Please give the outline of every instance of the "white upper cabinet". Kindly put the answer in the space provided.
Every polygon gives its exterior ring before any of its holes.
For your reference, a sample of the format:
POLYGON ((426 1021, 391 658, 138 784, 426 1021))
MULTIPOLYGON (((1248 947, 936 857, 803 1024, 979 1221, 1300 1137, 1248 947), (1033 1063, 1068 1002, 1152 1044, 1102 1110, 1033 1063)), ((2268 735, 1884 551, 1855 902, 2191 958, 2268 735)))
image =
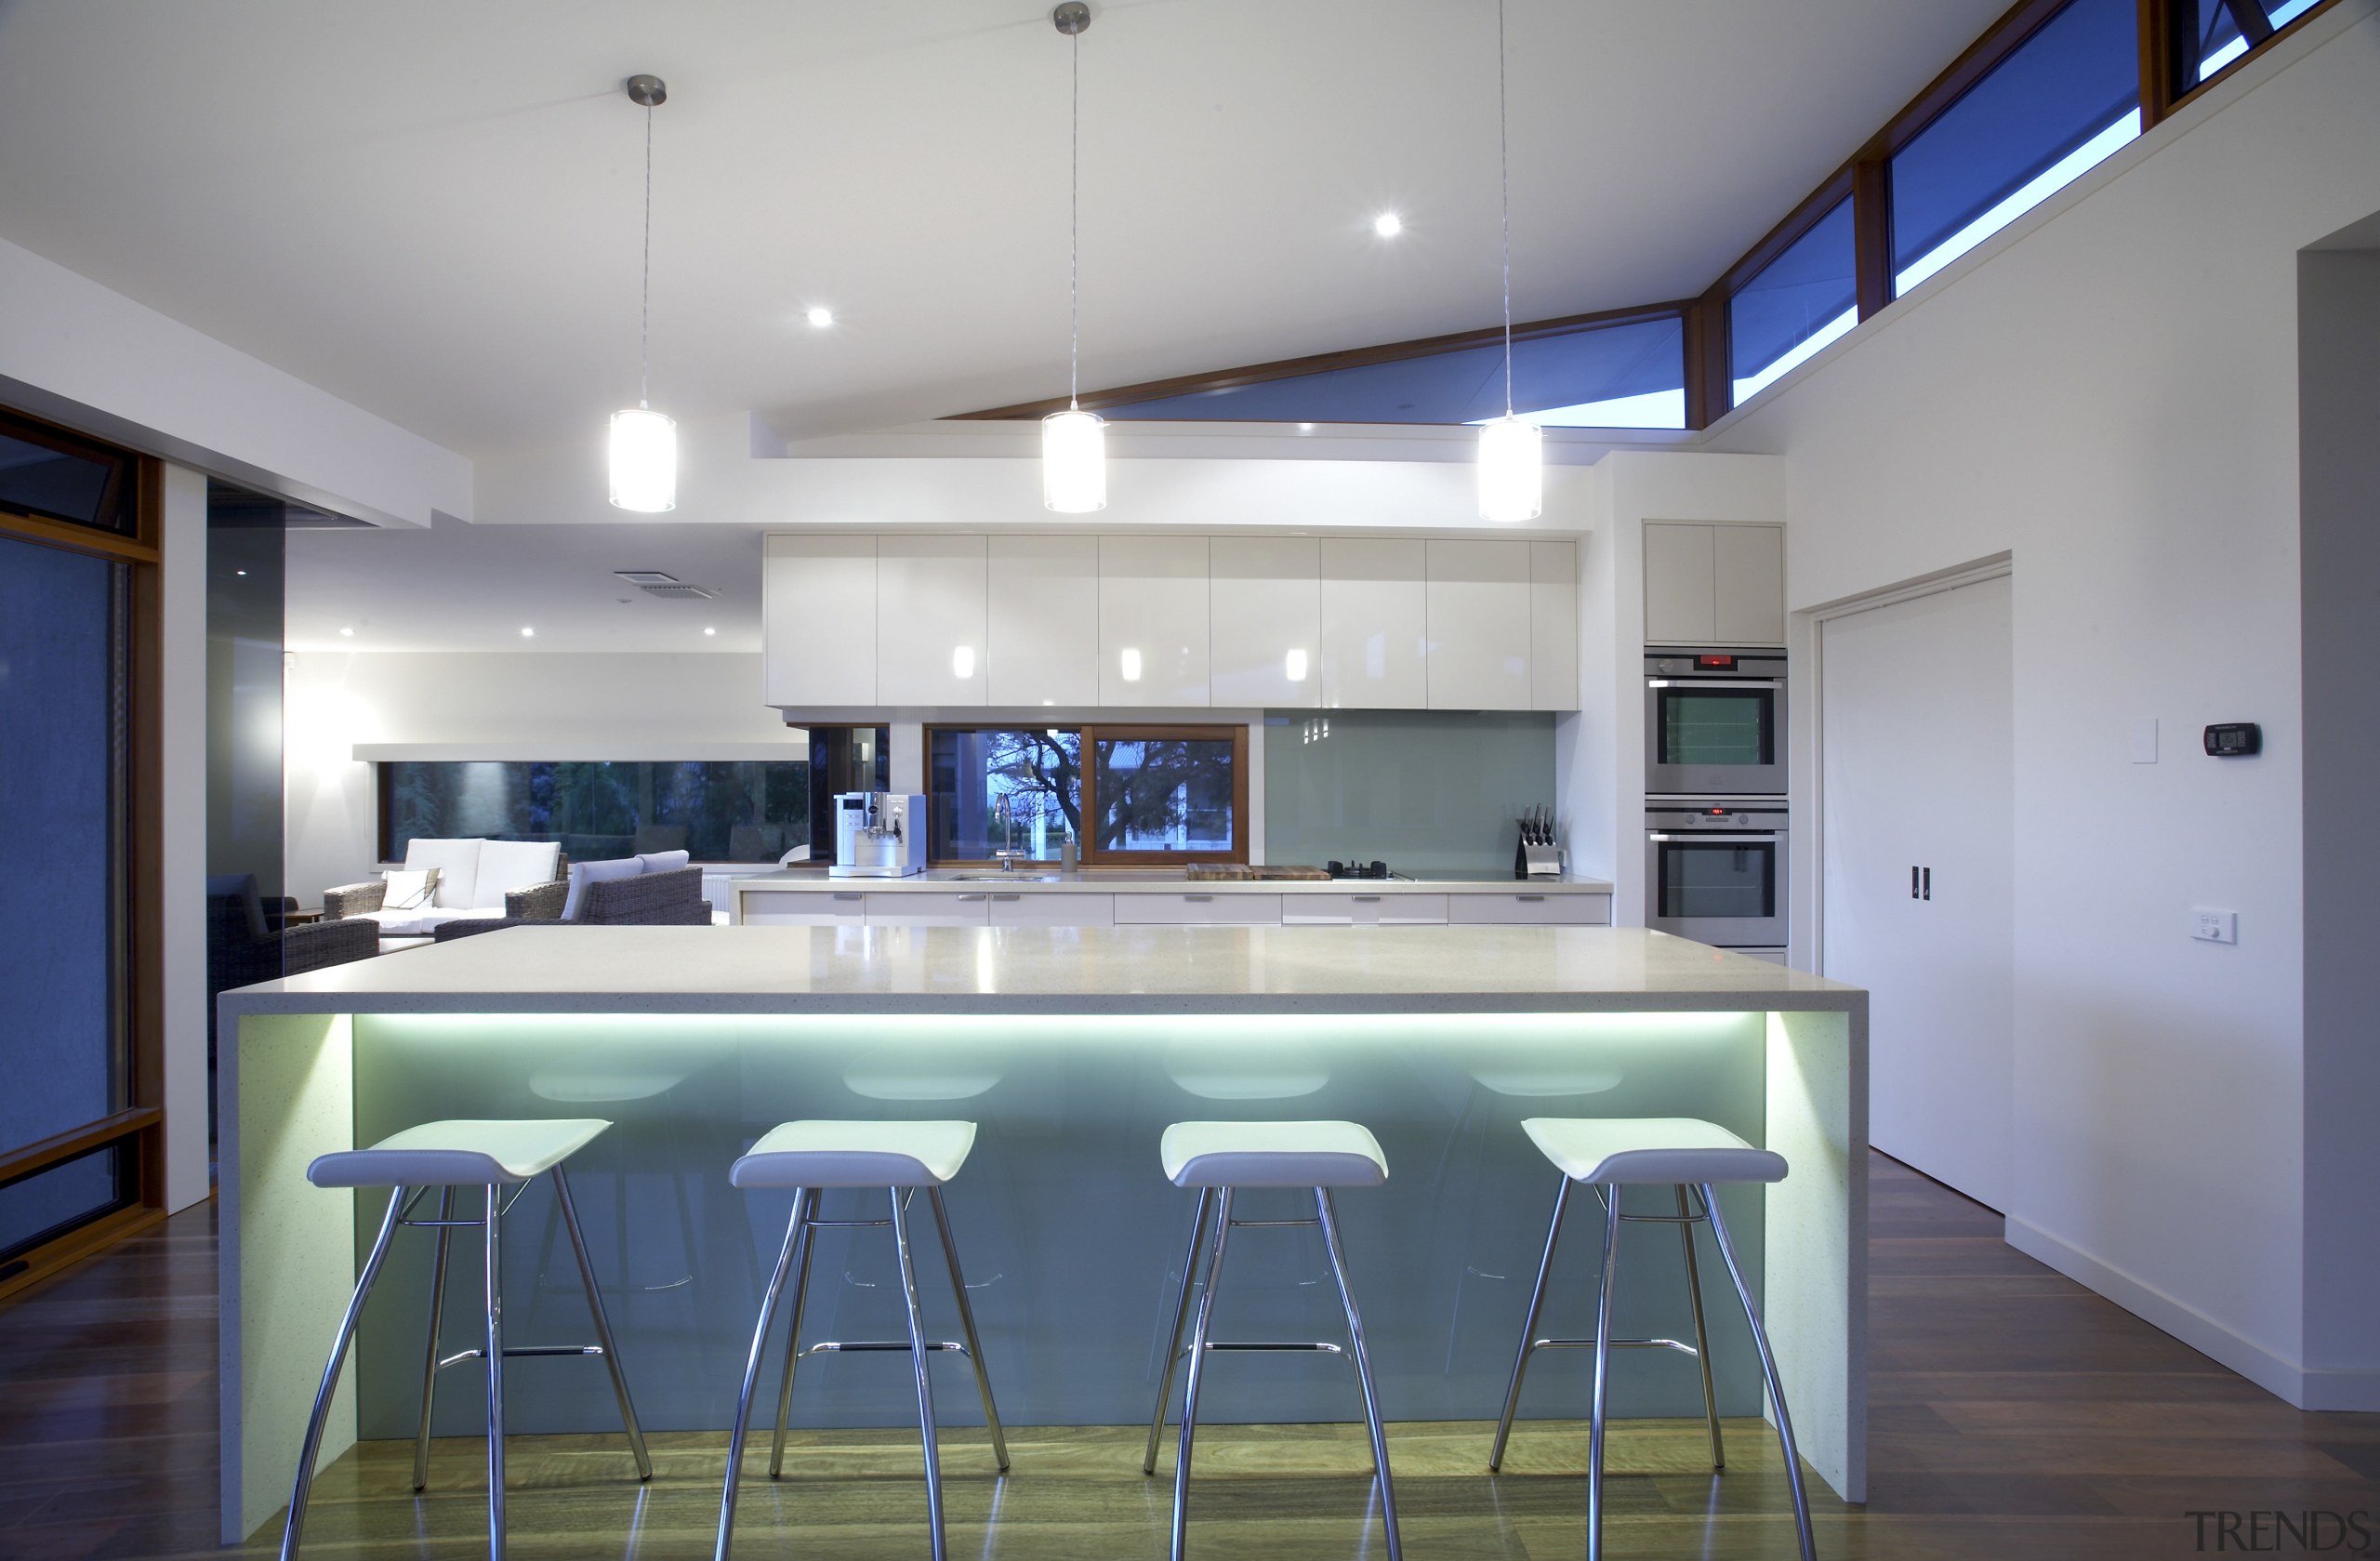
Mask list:
POLYGON ((1644 524, 1646 642, 1650 644, 1778 645, 1784 642, 1783 528, 1772 524, 1649 522, 1644 524))
POLYGON ((987 704, 987 538, 982 536, 897 534, 879 536, 877 550, 877 702, 892 707, 963 707, 987 704))
POLYGON ((1311 537, 1216 537, 1210 540, 1210 701, 1217 706, 1313 708, 1320 705, 1322 612, 1320 542, 1311 537))
POLYGON ((1426 547, 1428 631, 1427 681, 1429 708, 1459 709, 1527 709, 1531 708, 1531 543, 1523 539, 1428 540, 1426 547))
POLYGON ((1714 525, 1713 529, 1715 642, 1719 643, 1783 644, 1785 638, 1784 531, 1777 525, 1714 525))
POLYGON ((1574 710, 1580 708, 1579 560, 1577 544, 1567 541, 1530 542, 1531 575, 1529 680, 1532 708, 1542 711, 1574 710))
POLYGON ((988 704, 1002 707, 1091 707, 1099 703, 1100 542, 1094 535, 1002 535, 988 539, 988 704))
POLYGON ((1099 704, 1109 707, 1204 707, 1210 705, 1210 539, 1204 536, 1110 535, 1099 538, 1099 704))
POLYGON ((1320 701, 1329 708, 1424 708, 1429 704, 1426 662, 1428 628, 1425 549, 1422 541, 1399 538, 1327 538, 1319 541, 1321 631, 1320 701))
POLYGON ((872 535, 806 534, 772 536, 765 538, 763 579, 763 703, 785 708, 866 706, 877 704, 877 537, 872 535))

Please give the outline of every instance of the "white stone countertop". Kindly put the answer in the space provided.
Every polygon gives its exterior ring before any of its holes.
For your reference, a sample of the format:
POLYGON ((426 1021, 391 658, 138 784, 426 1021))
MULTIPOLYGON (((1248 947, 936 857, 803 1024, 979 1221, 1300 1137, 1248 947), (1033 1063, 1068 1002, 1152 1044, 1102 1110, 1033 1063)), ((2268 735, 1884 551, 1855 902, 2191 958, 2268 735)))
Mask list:
POLYGON ((1047 865, 1003 874, 997 868, 944 868, 902 878, 830 877, 823 868, 784 869, 731 879, 732 889, 892 893, 931 891, 940 893, 1191 893, 1202 894, 1296 893, 1387 894, 1494 893, 1609 895, 1615 887, 1608 881, 1571 876, 1555 879, 1490 879, 1187 880, 1179 869, 1090 868, 1063 874, 1047 865))
POLYGON ((697 927, 521 926, 240 988, 221 998, 222 1015, 343 1012, 853 1013, 1104 1013, 1863 1011, 1864 990, 1657 932, 1628 928, 1484 926, 1429 927, 1122 926, 1110 928, 697 927))

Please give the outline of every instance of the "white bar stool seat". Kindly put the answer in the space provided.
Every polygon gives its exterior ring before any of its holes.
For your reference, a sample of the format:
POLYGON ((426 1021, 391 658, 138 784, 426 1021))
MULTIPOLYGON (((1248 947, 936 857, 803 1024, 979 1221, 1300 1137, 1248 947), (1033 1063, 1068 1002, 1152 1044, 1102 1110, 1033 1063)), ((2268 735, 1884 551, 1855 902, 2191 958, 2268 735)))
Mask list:
POLYGON ((1714 1472, 1725 1465, 1693 1232, 1697 1224, 1708 1224, 1753 1334, 1788 1474, 1802 1561, 1816 1561, 1805 1487, 1784 1395, 1760 1312, 1741 1272, 1715 1192, 1719 1183, 1775 1184, 1787 1178, 1789 1164, 1781 1155, 1755 1146, 1719 1124, 1697 1118, 1535 1118, 1523 1121, 1523 1130, 1563 1176, 1489 1462, 1491 1473, 1501 1467, 1529 1359, 1540 1348, 1591 1348, 1594 1351, 1589 1455, 1588 1558, 1601 1561, 1604 1474, 1609 1352, 1615 1348, 1660 1348, 1693 1356, 1699 1365, 1714 1472), (1684 1249, 1695 1337, 1693 1346, 1673 1339, 1617 1339, 1611 1333, 1620 1228, 1628 1222, 1675 1224, 1684 1249), (1572 1186, 1595 1187, 1606 1216, 1597 1290, 1596 1330, 1591 1341, 1537 1337, 1548 1280, 1572 1186), (1625 1186, 1666 1184, 1673 1189, 1675 1214, 1622 1213, 1625 1186), (1687 1188, 1698 1193, 1702 1211, 1691 1211, 1687 1188))
POLYGON ((1185 1554, 1187 1495, 1197 1407, 1207 1356, 1218 1352, 1308 1352, 1353 1354, 1373 1455, 1389 1561, 1401 1561, 1401 1546, 1384 1434, 1359 1313, 1349 1287, 1332 1195, 1334 1187, 1378 1187, 1388 1179, 1387 1160, 1374 1134, 1358 1123, 1338 1120, 1299 1121, 1192 1121, 1170 1124, 1160 1138, 1160 1158, 1166 1176, 1177 1186, 1200 1190, 1144 1459, 1144 1474, 1153 1475, 1177 1364, 1186 1353, 1189 1362, 1178 1435, 1171 1534, 1172 1561, 1182 1561, 1185 1554), (1214 1342, 1210 1337, 1212 1305, 1231 1230, 1263 1226, 1319 1226, 1350 1336, 1347 1352, 1331 1343, 1214 1342), (1236 1189, 1311 1188, 1316 1212, 1314 1219, 1239 1221, 1231 1216, 1236 1189), (1183 1348, 1183 1334, 1202 1249, 1208 1251, 1189 1347, 1183 1348))
POLYGON ((549 1120, 447 1119, 410 1127, 367 1148, 319 1156, 307 1169, 310 1183, 325 1189, 391 1188, 387 1212, 338 1329, 305 1433, 281 1551, 283 1561, 297 1556, 324 1427, 347 1353, 398 1227, 407 1225, 437 1230, 412 1488, 425 1489, 436 1375, 441 1369, 472 1359, 484 1362, 488 1388, 487 1435, 489 1550, 493 1561, 501 1561, 505 1552, 504 1361, 518 1356, 600 1357, 606 1363, 641 1481, 651 1479, 653 1469, 584 1240, 562 1162, 613 1125, 602 1118, 549 1120), (504 1215, 529 1182, 550 1174, 599 1341, 593 1345, 506 1345, 502 1327, 501 1230, 504 1215), (452 1231, 458 1227, 483 1230, 485 1270, 485 1335, 483 1346, 440 1357, 442 1309, 452 1231), (455 1189, 470 1186, 483 1188, 484 1212, 477 1221, 454 1218, 455 1189), (413 1206, 432 1187, 440 1192, 436 1219, 408 1218, 413 1206))
POLYGON ((911 1358, 923 1451, 932 1557, 945 1561, 946 1552, 936 1428, 928 1361, 935 1351, 963 1354, 972 1363, 999 1471, 1008 1472, 1010 1461, 941 1190, 962 1169, 977 1136, 977 1124, 964 1120, 875 1121, 805 1119, 783 1123, 761 1136, 730 1169, 730 1183, 741 1189, 792 1188, 795 1197, 784 1245, 762 1300, 734 1422, 715 1548, 716 1561, 728 1561, 745 1444, 760 1364, 789 1271, 796 1276, 769 1474, 780 1477, 796 1366, 806 1355, 906 1351, 911 1358), (906 1340, 800 1343, 816 1228, 883 1228, 893 1233, 908 1326, 906 1340), (929 1198, 956 1299, 964 1343, 925 1339, 906 1218, 907 1201, 919 1188, 929 1198), (816 1217, 821 1190, 884 1188, 891 1202, 890 1219, 827 1221, 816 1217))

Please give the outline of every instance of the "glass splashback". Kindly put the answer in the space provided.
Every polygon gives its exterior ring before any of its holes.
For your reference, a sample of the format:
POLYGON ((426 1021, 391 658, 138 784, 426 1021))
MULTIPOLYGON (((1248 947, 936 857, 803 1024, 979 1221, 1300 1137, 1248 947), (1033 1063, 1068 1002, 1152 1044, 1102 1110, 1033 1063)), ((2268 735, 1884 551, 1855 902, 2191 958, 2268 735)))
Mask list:
POLYGON ((1320 865, 1329 860, 1386 861, 1393 870, 1424 878, 1509 878, 1516 840, 1514 821, 1526 809, 1553 807, 1554 785, 1554 716, 1543 712, 1343 711, 1268 713, 1264 728, 1265 861, 1274 865, 1320 865))

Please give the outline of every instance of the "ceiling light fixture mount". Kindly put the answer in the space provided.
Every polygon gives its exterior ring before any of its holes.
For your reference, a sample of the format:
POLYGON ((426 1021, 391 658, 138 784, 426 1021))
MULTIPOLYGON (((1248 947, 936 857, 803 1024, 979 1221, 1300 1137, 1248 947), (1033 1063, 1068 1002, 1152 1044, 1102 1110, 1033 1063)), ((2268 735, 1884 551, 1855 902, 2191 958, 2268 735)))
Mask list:
POLYGON ((1478 456, 1479 513, 1490 523, 1518 523, 1542 514, 1542 429, 1515 415, 1514 395, 1510 225, 1509 141, 1504 0, 1498 0, 1497 15, 1500 204, 1502 292, 1503 373, 1506 406, 1504 416, 1482 423, 1478 456))
POLYGON ((645 514, 674 509, 677 446, 674 420, 649 406, 653 125, 651 111, 667 100, 667 86, 656 76, 641 73, 628 77, 622 87, 630 100, 645 110, 645 142, 640 391, 639 407, 615 413, 609 422, 610 502, 615 507, 645 514))
POLYGON ((1069 316, 1070 323, 1069 407, 1042 418, 1044 502, 1047 509, 1059 513, 1089 513, 1105 508, 1104 419, 1079 407, 1079 37, 1091 22, 1091 13, 1083 0, 1064 0, 1050 13, 1056 31, 1069 39, 1071 50, 1069 316))

